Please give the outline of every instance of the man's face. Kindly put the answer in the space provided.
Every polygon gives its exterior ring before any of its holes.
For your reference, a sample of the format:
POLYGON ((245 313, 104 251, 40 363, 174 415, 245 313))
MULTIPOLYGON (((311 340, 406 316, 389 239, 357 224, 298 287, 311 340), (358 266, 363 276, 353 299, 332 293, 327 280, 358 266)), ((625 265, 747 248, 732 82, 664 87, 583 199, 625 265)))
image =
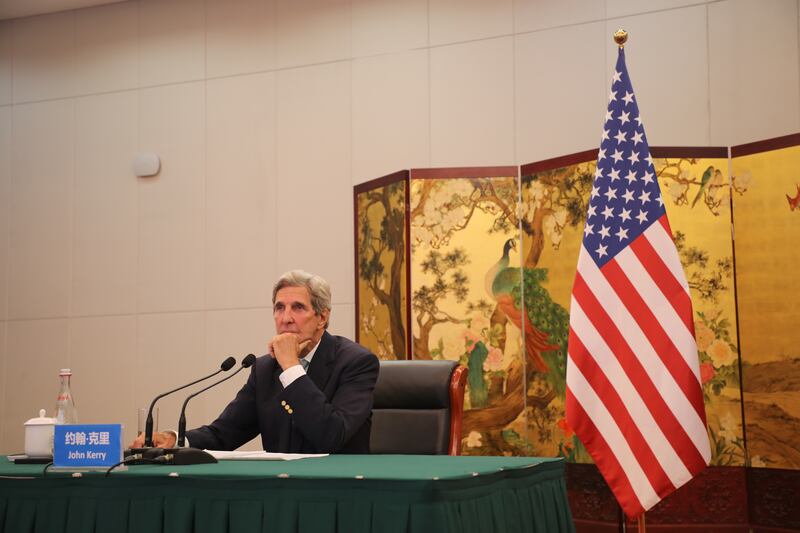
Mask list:
POLYGON ((320 314, 316 314, 312 306, 309 291, 304 287, 297 287, 289 286, 281 289, 277 292, 273 308, 276 331, 278 334, 287 333, 294 333, 298 335, 300 342, 309 339, 313 340, 311 347, 316 343, 323 334, 329 313, 327 310, 320 314))

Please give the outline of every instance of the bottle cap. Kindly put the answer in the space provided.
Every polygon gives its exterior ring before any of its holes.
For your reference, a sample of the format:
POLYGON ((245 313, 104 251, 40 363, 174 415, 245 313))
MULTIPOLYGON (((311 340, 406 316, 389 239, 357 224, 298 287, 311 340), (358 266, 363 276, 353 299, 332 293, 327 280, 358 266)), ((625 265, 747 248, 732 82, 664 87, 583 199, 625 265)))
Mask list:
POLYGON ((60 376, 71 376, 72 374, 71 369, 67 368, 63 368, 65 369, 61 369, 59 373, 60 376))

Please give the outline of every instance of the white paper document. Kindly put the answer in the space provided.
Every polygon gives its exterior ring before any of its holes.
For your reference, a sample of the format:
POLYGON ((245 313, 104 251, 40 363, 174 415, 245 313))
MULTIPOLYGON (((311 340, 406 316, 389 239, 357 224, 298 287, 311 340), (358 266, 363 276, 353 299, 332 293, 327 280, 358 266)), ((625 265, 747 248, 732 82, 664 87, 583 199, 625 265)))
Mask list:
POLYGON ((328 456, 330 454, 311 454, 289 453, 278 453, 262 451, 231 451, 209 450, 203 450, 219 460, 293 460, 307 458, 315 458, 328 456))

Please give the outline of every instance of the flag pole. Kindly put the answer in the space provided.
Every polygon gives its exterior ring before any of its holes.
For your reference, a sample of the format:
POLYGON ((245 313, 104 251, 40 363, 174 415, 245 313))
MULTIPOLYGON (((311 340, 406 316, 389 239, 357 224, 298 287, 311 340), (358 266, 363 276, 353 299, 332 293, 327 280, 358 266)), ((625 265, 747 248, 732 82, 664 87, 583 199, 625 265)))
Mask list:
MULTIPOLYGON (((613 35, 614 42, 618 45, 620 49, 623 49, 625 44, 628 39, 628 32, 620 27, 613 35)), ((646 533, 645 516, 644 512, 637 517, 637 529, 638 533, 646 533)))

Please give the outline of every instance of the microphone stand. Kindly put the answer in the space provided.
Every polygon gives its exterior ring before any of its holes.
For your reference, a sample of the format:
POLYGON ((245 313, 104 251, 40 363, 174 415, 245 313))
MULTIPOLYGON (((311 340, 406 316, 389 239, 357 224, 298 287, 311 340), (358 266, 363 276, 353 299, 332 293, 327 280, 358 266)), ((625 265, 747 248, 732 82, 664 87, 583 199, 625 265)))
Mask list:
POLYGON ((222 362, 218 371, 187 384, 157 396, 153 399, 149 407, 145 427, 145 439, 143 448, 133 448, 126 451, 126 455, 140 454, 146 459, 151 459, 159 456, 163 454, 163 448, 153 448, 153 443, 152 439, 153 431, 153 417, 152 415, 155 403, 161 398, 195 384, 210 378, 224 371, 227 371, 235 365, 236 361, 234 357, 228 357, 222 362))
POLYGON ((197 448, 189 447, 184 447, 185 442, 186 422, 185 411, 189 400, 203 392, 224 382, 233 377, 243 369, 248 368, 254 364, 256 358, 253 354, 249 354, 243 360, 239 369, 222 379, 188 396, 183 403, 180 415, 178 433, 178 437, 175 448, 163 450, 164 463, 178 465, 205 464, 218 462, 219 461, 210 454, 197 448))

